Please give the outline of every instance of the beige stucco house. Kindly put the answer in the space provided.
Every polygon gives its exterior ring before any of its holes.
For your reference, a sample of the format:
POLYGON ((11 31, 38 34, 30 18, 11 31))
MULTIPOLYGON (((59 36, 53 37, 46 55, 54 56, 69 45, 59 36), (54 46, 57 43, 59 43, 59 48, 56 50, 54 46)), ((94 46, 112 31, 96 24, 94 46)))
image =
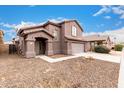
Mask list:
POLYGON ((19 29, 17 34, 19 37, 18 48, 18 52, 22 54, 23 55, 28 58, 33 57, 35 57, 37 55, 42 55, 42 54, 46 55, 61 54, 65 54, 70 55, 78 53, 83 53, 85 50, 85 42, 83 40, 83 30, 79 23, 75 20, 69 20, 67 21, 63 21, 59 23, 54 23, 49 21, 41 25, 32 26, 28 27, 24 27, 19 29))
POLYGON ((110 50, 112 47, 112 43, 109 36, 105 35, 88 35, 90 36, 85 36, 84 39, 86 43, 85 42, 85 46, 87 46, 87 48, 85 48, 85 51, 92 51, 93 50, 95 46, 99 45, 103 45, 109 48, 110 50))
POLYGON ((91 49, 97 42, 97 44, 102 42, 103 45, 103 43, 109 46, 109 41, 110 41, 109 37, 91 36, 84 37, 83 33, 84 33, 83 29, 80 25, 76 20, 67 20, 69 21, 64 21, 57 23, 51 22, 49 21, 41 25, 40 25, 25 27, 20 28, 17 32, 18 38, 19 36, 18 42, 16 42, 16 44, 18 52, 19 53, 23 55, 28 58, 34 57, 37 55, 46 55, 63 54, 72 55, 82 53, 87 51, 91 51, 91 49))

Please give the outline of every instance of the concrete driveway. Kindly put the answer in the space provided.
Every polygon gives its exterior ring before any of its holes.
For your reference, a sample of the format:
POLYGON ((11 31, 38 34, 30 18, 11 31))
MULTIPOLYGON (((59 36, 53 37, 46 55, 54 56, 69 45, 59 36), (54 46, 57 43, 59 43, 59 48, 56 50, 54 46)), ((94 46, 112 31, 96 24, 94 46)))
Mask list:
POLYGON ((121 55, 111 54, 113 53, 107 54, 98 53, 92 52, 85 52, 87 53, 77 54, 75 55, 82 55, 82 56, 87 58, 91 57, 97 59, 107 61, 116 63, 120 63, 121 55))
POLYGON ((40 58, 48 62, 52 63, 62 61, 69 59, 81 57, 84 56, 82 57, 88 58, 92 57, 92 58, 101 60, 106 61, 117 63, 120 63, 121 55, 117 53, 116 55, 116 52, 111 52, 110 54, 106 54, 91 52, 84 52, 86 53, 76 54, 71 56, 58 58, 55 59, 47 56, 39 55, 41 56, 36 56, 36 58, 40 58))

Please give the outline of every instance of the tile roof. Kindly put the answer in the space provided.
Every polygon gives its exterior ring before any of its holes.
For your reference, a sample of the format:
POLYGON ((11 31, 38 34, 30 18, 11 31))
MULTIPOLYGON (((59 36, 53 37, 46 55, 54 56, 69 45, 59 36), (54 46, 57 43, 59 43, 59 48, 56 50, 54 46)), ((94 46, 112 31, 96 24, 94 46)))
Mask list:
POLYGON ((28 26, 22 27, 16 31, 19 33, 23 30, 31 29, 45 26, 46 25, 51 24, 57 26, 61 26, 61 24, 69 22, 75 21, 81 29, 83 32, 83 30, 79 23, 75 20, 65 20, 67 21, 62 21, 58 23, 52 22, 53 21, 48 21, 45 23, 37 25, 32 26, 28 26))
POLYGON ((85 36, 84 39, 86 41, 104 41, 108 39, 110 37, 106 35, 88 35, 90 36, 85 36))

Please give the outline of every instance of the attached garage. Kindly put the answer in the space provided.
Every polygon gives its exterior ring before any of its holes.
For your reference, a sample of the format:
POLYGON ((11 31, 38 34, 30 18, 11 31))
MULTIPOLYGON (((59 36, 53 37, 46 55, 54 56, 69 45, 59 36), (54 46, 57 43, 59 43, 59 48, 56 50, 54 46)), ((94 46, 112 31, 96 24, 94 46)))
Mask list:
POLYGON ((84 51, 84 44, 74 43, 72 43, 72 53, 73 55, 83 53, 84 51))

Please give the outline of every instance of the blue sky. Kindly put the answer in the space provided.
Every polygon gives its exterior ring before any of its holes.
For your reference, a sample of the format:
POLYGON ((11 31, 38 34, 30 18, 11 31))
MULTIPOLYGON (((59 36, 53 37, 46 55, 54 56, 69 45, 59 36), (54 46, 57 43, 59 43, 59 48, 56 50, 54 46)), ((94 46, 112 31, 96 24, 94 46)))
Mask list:
POLYGON ((97 6, 91 5, 86 5, 78 6, 80 5, 74 6, 49 6, 32 6, 26 5, 28 6, 0 6, 0 29, 4 30, 5 35, 4 38, 5 41, 10 41, 14 36, 15 38, 16 34, 15 29, 20 26, 28 24, 33 25, 38 24, 44 22, 48 20, 55 21, 59 21, 63 20, 74 19, 78 20, 83 28, 85 33, 89 33, 93 32, 96 33, 100 32, 111 31, 123 28, 124 26, 124 6, 101 6, 95 5, 97 6))

